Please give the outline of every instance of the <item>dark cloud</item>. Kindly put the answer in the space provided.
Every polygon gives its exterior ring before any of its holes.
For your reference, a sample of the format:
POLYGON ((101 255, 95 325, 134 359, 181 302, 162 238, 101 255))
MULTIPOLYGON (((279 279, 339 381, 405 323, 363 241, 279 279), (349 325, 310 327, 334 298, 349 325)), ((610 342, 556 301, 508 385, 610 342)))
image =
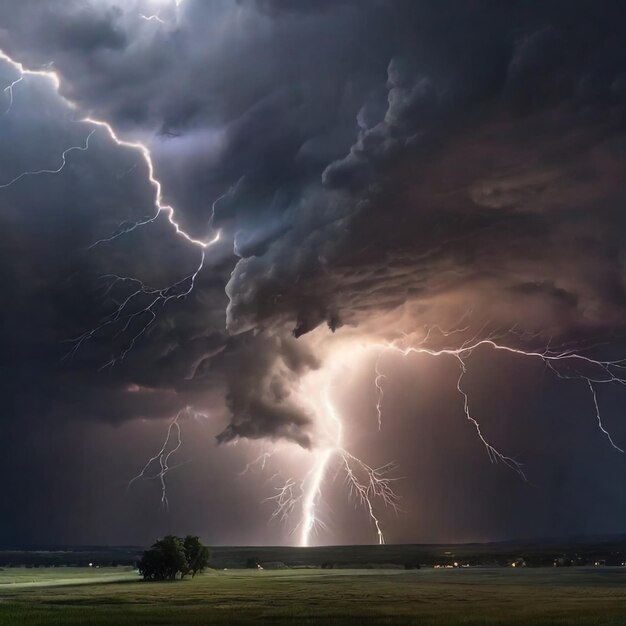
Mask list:
MULTIPOLYGON (((528 7, 517 6, 506 16, 495 10, 488 18, 478 17, 475 31, 458 33, 458 16, 444 9, 425 13, 445 34, 446 50, 435 44, 426 54, 416 43, 411 55, 393 56, 387 68, 387 103, 384 109, 367 99, 358 115, 359 135, 346 156, 329 163, 320 176, 326 192, 311 190, 284 216, 293 227, 264 255, 239 261, 227 290, 230 297, 229 322, 231 329, 252 327, 279 316, 292 318, 296 335, 326 320, 335 326, 337 318, 354 322, 413 300, 433 301, 473 283, 473 305, 482 308, 486 317, 500 316, 498 293, 528 293, 525 284, 552 285, 541 292, 549 300, 556 294, 569 293, 567 311, 539 319, 509 295, 510 307, 497 322, 523 324, 566 335, 582 324, 590 333, 618 325, 624 298, 621 269, 612 252, 622 247, 621 234, 613 230, 622 198, 619 172, 605 167, 623 141, 623 103, 611 88, 623 73, 623 55, 615 46, 617 31, 603 19, 603 40, 587 24, 588 7, 576 5, 577 17, 527 12, 528 7), (273 292, 282 294, 278 306, 264 307, 273 292), (588 271, 589 262, 595 266, 593 279, 588 271), (307 302, 314 292, 314 306, 307 302)), ((421 11, 407 11, 408 21, 421 11)))
MULTIPOLYGON (((219 366, 205 363, 238 348, 223 329, 223 309, 229 333, 263 333, 242 341, 244 355, 251 341, 262 356, 252 378, 280 363, 285 324, 298 337, 325 323, 334 330, 345 324, 356 325, 402 307, 427 307, 430 317, 445 316, 451 297, 499 327, 522 326, 554 336, 621 328, 622 285, 619 151, 622 140, 624 101, 619 88, 626 66, 618 45, 619 20, 593 16, 587 4, 573 4, 568 12, 516 2, 506 12, 491 2, 455 8, 399 2, 390 8, 376 2, 287 6, 272 2, 205 5, 189 1, 184 10, 157 26, 118 6, 53 5, 27 19, 28 5, 7 15, 2 45, 37 65, 52 61, 64 80, 62 94, 134 136, 157 133, 150 145, 169 200, 176 202, 183 225, 203 237, 211 226, 223 228, 238 260, 226 285, 227 308, 220 293, 233 261, 225 244, 185 311, 166 311, 121 373, 111 374, 116 383, 188 389, 207 371, 218 386, 225 382, 219 366), (141 357, 149 352, 155 367, 143 372, 141 357), (211 302, 211 313, 200 316, 201 303, 211 302)), ((153 211, 143 165, 133 151, 118 149, 100 134, 80 164, 74 159, 59 179, 30 181, 33 194, 54 186, 72 189, 71 211, 81 214, 81 235, 77 221, 44 250, 78 249, 153 211), (67 178, 97 159, 79 183, 67 178), (106 209, 86 212, 79 202, 97 203, 106 209)), ((165 284, 177 276, 170 268, 193 267, 193 250, 186 250, 163 228, 156 234, 131 233, 138 245, 120 242, 81 257, 81 274, 92 276, 113 259, 130 265, 125 273, 165 284), (169 268, 164 275, 155 257, 153 239, 168 241, 169 268)), ((224 438, 240 434, 283 436, 305 443, 307 418, 289 406, 284 390, 245 383, 245 401, 232 390, 226 395, 235 419, 224 438), (241 428, 237 413, 260 416, 254 428, 241 428), (252 403, 256 393, 274 396, 273 402, 252 403)), ((5 124, 6 132, 22 132, 24 147, 34 124, 48 123, 47 159, 16 151, 6 169, 6 178, 31 164, 56 159, 62 142, 80 136, 72 121, 59 136, 58 113, 43 118, 40 106, 22 126, 5 124)), ((65 334, 98 319, 89 311, 82 326, 72 308, 64 322, 65 334)), ((47 297, 63 303, 76 287, 66 282, 47 297)), ((92 349, 100 359, 112 340, 104 333, 92 349)), ((111 295, 121 299, 133 283, 116 283, 111 295)), ((21 183, 4 194, 28 202, 21 183)), ((26 115, 18 90, 12 117, 26 115)), ((48 202, 46 217, 62 211, 48 202)), ((32 210, 20 216, 38 225, 32 210)), ((81 275, 81 291, 90 282, 81 275)))
MULTIPOLYGON (((0 310, 3 419, 123 423, 135 418, 167 418, 186 405, 209 409, 221 419, 217 440, 286 439, 306 448, 316 445, 313 418, 293 397, 301 377, 321 367, 311 332, 325 325, 338 336, 353 329, 387 339, 429 324, 451 324, 471 309, 470 329, 512 330, 542 346, 548 341, 589 341, 624 335, 624 257, 623 176, 626 109, 626 62, 623 6, 607 1, 600 11, 587 2, 431 2, 227 0, 170 2, 15 2, 0 1, 0 47, 30 67, 53 67, 63 79, 59 96, 45 79, 29 77, 14 87, 12 107, 0 120, 0 165, 0 185, 27 170, 57 168, 64 148, 84 145, 90 126, 80 121, 86 114, 110 121, 122 136, 149 144, 167 202, 175 204, 182 226, 203 239, 220 227, 221 243, 207 251, 206 264, 191 295, 167 303, 121 363, 99 371, 112 357, 122 355, 147 318, 138 316, 123 333, 119 324, 103 329, 65 361, 70 339, 93 327, 129 296, 138 283, 113 279, 131 275, 158 289, 176 282, 196 269, 200 251, 176 237, 164 219, 92 249, 89 245, 155 213, 145 165, 137 151, 115 145, 102 128, 95 132, 86 151, 73 150, 62 173, 27 177, 0 191, 0 273, 8 299, 0 310), (164 23, 140 17, 156 11, 164 23)), ((0 61, 2 85, 17 79, 16 71, 0 61)), ((146 294, 132 301, 136 312, 150 301, 146 294)), ((6 91, 0 106, 11 104, 6 91)))

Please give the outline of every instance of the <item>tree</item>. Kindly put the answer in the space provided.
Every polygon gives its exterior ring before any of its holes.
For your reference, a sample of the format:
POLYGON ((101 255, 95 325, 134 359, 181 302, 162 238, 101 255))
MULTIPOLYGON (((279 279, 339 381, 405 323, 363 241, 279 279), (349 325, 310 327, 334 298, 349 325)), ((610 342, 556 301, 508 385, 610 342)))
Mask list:
POLYGON ((190 573, 194 577, 199 572, 203 570, 208 566, 210 555, 208 548, 201 543, 198 536, 187 535, 184 540, 183 545, 187 566, 187 571, 184 573, 190 573))
POLYGON ((155 542, 151 548, 145 551, 138 565, 138 569, 144 580, 151 581, 175 580, 179 575, 181 579, 188 574, 194 575, 207 567, 210 555, 207 547, 202 545, 198 537, 189 535, 184 540, 171 534, 155 542))
POLYGON ((149 550, 145 551, 143 556, 138 565, 139 572, 143 576, 144 580, 156 581, 161 580, 174 580, 178 574, 184 575, 187 568, 187 563, 182 539, 169 535, 155 542, 149 550))

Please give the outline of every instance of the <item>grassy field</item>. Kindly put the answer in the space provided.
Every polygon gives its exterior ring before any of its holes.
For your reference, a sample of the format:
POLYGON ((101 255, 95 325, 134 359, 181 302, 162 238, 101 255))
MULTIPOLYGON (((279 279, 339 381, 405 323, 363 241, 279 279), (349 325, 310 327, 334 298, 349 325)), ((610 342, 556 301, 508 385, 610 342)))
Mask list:
POLYGON ((249 622, 260 624, 448 624, 581 625, 626 625, 626 568, 503 569, 423 570, 405 572, 401 570, 288 570, 270 571, 236 570, 208 572, 193 579, 168 583, 141 583, 130 569, 63 568, 46 570, 16 569, 0 571, 0 625, 104 625, 237 624, 249 622))

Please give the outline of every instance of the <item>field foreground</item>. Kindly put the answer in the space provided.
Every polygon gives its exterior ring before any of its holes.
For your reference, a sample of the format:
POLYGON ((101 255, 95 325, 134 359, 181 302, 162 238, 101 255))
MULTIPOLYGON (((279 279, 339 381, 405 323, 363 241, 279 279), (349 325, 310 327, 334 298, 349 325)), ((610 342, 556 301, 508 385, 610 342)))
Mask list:
POLYGON ((316 570, 310 569, 269 571, 243 570, 211 571, 188 580, 166 583, 142 583, 130 568, 66 568, 41 570, 13 568, 0 572, 0 625, 104 625, 237 624, 249 622, 260 624, 453 624, 476 625, 480 624, 551 625, 556 624, 601 625, 626 624, 626 568, 491 569, 475 568, 452 570, 316 570))

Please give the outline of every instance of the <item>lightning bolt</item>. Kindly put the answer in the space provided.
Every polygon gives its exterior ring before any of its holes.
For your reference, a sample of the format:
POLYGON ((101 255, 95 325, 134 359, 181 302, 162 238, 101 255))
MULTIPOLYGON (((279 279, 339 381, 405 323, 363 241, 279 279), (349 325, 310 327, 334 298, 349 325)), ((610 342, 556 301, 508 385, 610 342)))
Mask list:
POLYGON ((588 379, 587 381, 589 389, 591 393, 595 410, 597 420, 599 429, 606 437, 610 443, 613 448, 622 453, 625 451, 615 444, 609 432, 603 426, 599 407, 597 397, 596 391, 591 380, 588 379))
POLYGON ((117 335, 125 333, 130 329, 134 322, 138 322, 138 327, 131 336, 130 340, 122 351, 111 358, 109 362, 105 363, 100 369, 111 367, 122 361, 132 349, 140 338, 146 333, 157 318, 157 310, 163 308, 169 301, 183 299, 193 291, 196 279, 204 265, 204 251, 202 251, 200 263, 192 273, 175 283, 162 288, 151 287, 136 278, 111 275, 111 284, 108 291, 112 290, 117 284, 132 284, 133 288, 130 294, 122 300, 117 309, 103 319, 99 325, 72 340, 73 346, 70 352, 63 358, 71 359, 84 343, 109 326, 120 326, 117 335), (131 308, 143 296, 148 297, 148 304, 140 303, 135 309, 131 308))
POLYGON ((151 153, 147 146, 140 142, 123 140, 117 134, 113 128, 108 122, 89 117, 85 117, 82 121, 88 124, 105 129, 110 138, 119 146, 136 150, 141 154, 147 167, 149 183, 152 185, 155 191, 154 203, 156 210, 155 216, 137 225, 143 225, 153 222, 162 214, 166 215, 176 234, 192 244, 203 250, 216 243, 219 239, 220 235, 219 231, 212 237, 206 240, 194 238, 184 230, 176 219, 176 213, 174 207, 164 202, 162 192, 162 183, 156 178, 151 153))
MULTIPOLYGON (((144 14, 139 14, 140 18, 146 21, 155 21, 163 25, 167 24, 167 22, 161 18, 158 12, 157 13, 148 15, 144 14)), ((181 4, 182 4, 183 0, 174 0, 175 7, 177 11, 181 4)))
POLYGON ((182 445, 181 430, 180 425, 178 421, 183 412, 181 411, 173 418, 168 427, 166 436, 162 446, 158 452, 152 457, 148 461, 137 475, 130 480, 127 487, 130 489, 135 482, 139 480, 159 480, 161 488, 161 504, 166 508, 170 507, 167 495, 166 475, 174 468, 170 468, 169 463, 170 457, 178 451, 182 445), (158 465, 158 470, 156 474, 151 475, 148 473, 153 464, 158 465), (170 444, 173 439, 174 445, 170 444))
MULTIPOLYGON (((193 237, 183 229, 177 219, 174 207, 164 201, 161 182, 156 176, 150 150, 144 143, 122 139, 108 121, 87 116, 80 121, 94 127, 83 146, 71 146, 63 152, 61 166, 56 169, 23 172, 0 188, 9 187, 25 177, 47 173, 58 174, 66 165, 66 155, 75 150, 88 150, 90 138, 96 130, 103 129, 112 141, 119 146, 137 151, 141 156, 147 169, 148 180, 154 190, 155 215, 126 227, 109 237, 98 240, 91 247, 113 240, 140 227, 153 222, 162 214, 166 215, 176 234, 201 250, 200 263, 192 273, 173 284, 162 288, 150 287, 137 278, 114 275, 107 277, 110 281, 108 291, 119 285, 131 285, 131 291, 113 312, 107 316, 96 326, 73 340, 74 345, 67 357, 73 356, 83 344, 108 327, 118 327, 118 333, 126 333, 136 322, 138 326, 123 350, 102 367, 112 366, 122 361, 140 338, 145 334, 156 319, 157 311, 172 300, 186 297, 193 289, 198 275, 203 268, 205 260, 205 250, 219 240, 220 232, 206 240, 193 237), (145 297, 147 304, 140 303, 145 297)), ((352 490, 366 506, 370 516, 375 524, 380 543, 385 542, 370 498, 387 493, 387 479, 382 478, 380 471, 373 469, 350 454, 340 446, 336 445, 317 452, 314 465, 301 486, 299 496, 294 496, 295 481, 288 481, 276 497, 279 511, 289 511, 301 500, 303 515, 301 523, 301 543, 308 546, 312 529, 323 524, 316 514, 317 503, 330 461, 335 457, 341 458, 352 490), (366 484, 361 483, 353 467, 355 463, 368 476, 366 484)), ((129 482, 129 487, 139 479, 159 479, 161 486, 161 500, 163 505, 168 506, 165 475, 172 469, 169 465, 170 457, 179 450, 182 444, 179 421, 182 411, 170 422, 163 446, 145 465, 139 474, 129 482), (159 469, 155 475, 147 475, 155 462, 159 469)), ((6 89, 12 106, 15 86, 27 76, 37 76, 50 80, 58 93, 61 87, 60 75, 50 70, 30 70, 0 50, 0 58, 8 63, 20 74, 6 89)), ((341 422, 330 400, 330 396, 326 394, 326 412, 337 429, 337 441, 342 437, 341 422)), ((158 15, 142 16, 146 20, 162 21, 158 15)), ((77 108, 75 103, 63 98, 71 109, 77 108)), ((213 218, 216 204, 223 196, 213 202, 213 218)), ((265 456, 259 461, 264 467, 265 456)), ((183 0, 176 0, 177 8, 183 0)))
MULTIPOLYGON (((206 249, 218 242, 220 238, 219 229, 212 237, 201 239, 194 237, 184 230, 177 219, 175 208, 164 201, 161 181, 156 177, 151 152, 145 144, 137 141, 129 141, 119 137, 114 128, 106 121, 87 116, 79 121, 93 127, 83 146, 72 146, 63 151, 61 158, 61 165, 55 169, 44 169, 23 172, 8 182, 0 185, 0 189, 7 188, 26 177, 44 174, 59 174, 64 168, 67 162, 66 156, 73 151, 86 151, 89 147, 89 141, 97 129, 102 129, 116 145, 136 151, 140 154, 147 169, 148 181, 154 190, 154 202, 155 212, 153 216, 132 225, 107 238, 99 240, 90 247, 110 241, 139 227, 153 222, 163 214, 177 235, 200 250, 200 263, 193 273, 164 288, 151 288, 138 279, 127 277, 115 277, 114 284, 123 283, 134 284, 136 288, 113 313, 107 316, 94 328, 82 334, 74 340, 74 346, 68 356, 72 357, 85 342, 95 337, 100 331, 117 324, 121 324, 121 332, 127 331, 136 320, 143 319, 144 323, 139 325, 139 330, 132 335, 128 344, 119 354, 114 356, 104 367, 111 366, 122 361, 138 340, 149 328, 156 318, 156 309, 165 305, 172 300, 183 298, 190 294, 196 283, 196 278, 204 266, 206 249), (147 296, 148 303, 138 310, 131 309, 138 301, 141 296, 147 296)), ((60 95, 61 83, 59 75, 53 70, 30 70, 0 49, 0 60, 5 61, 20 74, 7 88, 13 104, 13 88, 27 76, 41 77, 51 82, 55 90, 71 109, 77 109, 77 104, 60 95)), ((213 203, 211 221, 214 215, 215 203, 225 196, 221 196, 213 203)), ((178 0, 176 6, 181 5, 178 0)))
POLYGON ((332 468, 344 474, 349 494, 365 509, 376 532, 378 543, 384 545, 385 539, 375 504, 376 500, 398 512, 398 499, 393 490, 393 482, 399 479, 388 476, 397 468, 391 463, 379 468, 373 468, 347 450, 344 444, 344 429, 341 416, 332 399, 332 382, 336 377, 334 368, 324 374, 319 392, 309 393, 305 389, 301 390, 303 402, 310 403, 318 419, 325 427, 329 443, 320 446, 311 452, 313 463, 302 480, 288 478, 281 486, 277 487, 275 495, 265 499, 273 502, 275 507, 271 517, 286 523, 299 511, 299 520, 290 534, 298 533, 298 544, 304 547, 310 546, 312 535, 319 529, 327 527, 319 511, 322 503, 325 483, 332 468))
MULTIPOLYGON (((430 335, 429 331, 424 339, 416 344, 403 347, 395 343, 379 344, 373 343, 372 347, 384 351, 396 352, 405 357, 411 354, 423 354, 435 357, 450 356, 457 360, 460 367, 456 388, 462 399, 465 417, 472 424, 478 437, 484 446, 491 461, 495 463, 500 462, 517 472, 524 480, 526 479, 521 463, 499 451, 486 438, 477 419, 470 412, 468 395, 461 385, 467 370, 466 361, 477 348, 486 347, 523 357, 539 359, 559 378, 565 380, 580 380, 586 383, 591 393, 599 429, 608 440, 612 447, 619 452, 625 452, 615 442, 603 425, 594 384, 612 383, 626 385, 626 360, 603 361, 591 358, 573 348, 557 350, 548 347, 543 351, 524 350, 510 346, 493 337, 478 339, 474 337, 462 343, 459 347, 430 348, 424 345, 430 335), (558 368, 571 367, 569 372, 558 368), (580 370, 585 367, 589 373, 580 370)), ((376 367, 375 385, 380 389, 380 375, 376 367)), ((376 405, 380 416, 380 400, 376 405)), ((446 337, 455 331, 441 334, 446 337)))
MULTIPOLYGON (((60 81, 58 76, 55 72, 47 70, 34 70, 26 68, 20 63, 15 61, 0 48, 0 60, 7 62, 10 66, 18 72, 19 76, 3 89, 4 92, 9 94, 10 100, 9 106, 5 113, 11 109, 13 102, 13 95, 14 87, 20 83, 27 76, 32 76, 43 77, 51 81, 56 91, 60 89, 60 81)), ((75 108, 72 102, 66 101, 70 108, 75 108)))
POLYGON ((287 523, 292 513, 301 501, 303 496, 302 484, 292 478, 288 478, 282 486, 276 488, 276 494, 265 499, 267 501, 274 501, 275 507, 270 519, 280 519, 280 521, 287 523))
POLYGON ((374 384, 376 388, 377 395, 376 402, 376 410, 377 414, 378 426, 379 432, 382 428, 382 404, 384 396, 383 381, 387 378, 386 375, 382 374, 379 369, 380 361, 380 357, 376 360, 375 369, 375 374, 374 384))
POLYGON ((160 23, 161 24, 166 24, 166 23, 158 14, 154 14, 150 15, 140 14, 139 17, 144 20, 147 21, 155 21, 160 23))
POLYGON ((272 457, 274 453, 266 451, 257 456, 255 459, 247 463, 244 468, 239 474, 239 476, 244 476, 248 474, 252 468, 258 467, 261 471, 265 470, 266 464, 272 457))
POLYGON ((399 510, 397 504, 398 498, 392 487, 392 482, 398 480, 397 478, 389 478, 388 474, 394 471, 397 466, 393 463, 387 464, 380 468, 372 468, 361 460, 342 449, 341 456, 351 492, 356 495, 360 503, 365 507, 368 514, 375 527, 379 545, 383 545, 385 540, 380 523, 374 510, 373 503, 374 499, 378 498, 387 506, 392 508, 397 514, 399 510), (365 475, 365 480, 361 482, 351 464, 356 465, 365 475))
MULTIPOLYGON (((447 331, 437 327, 427 328, 422 340, 408 345, 408 336, 400 342, 382 343, 367 341, 358 349, 377 350, 374 384, 377 391, 376 410, 380 429, 382 418, 383 381, 385 377, 380 370, 380 359, 383 354, 391 352, 406 357, 412 354, 421 354, 441 358, 448 356, 455 359, 460 367, 455 389, 461 397, 464 414, 493 463, 502 463, 526 480, 522 464, 514 458, 499 451, 485 435, 477 418, 471 413, 469 396, 462 385, 468 370, 468 360, 476 349, 484 347, 526 358, 541 359, 558 378, 565 380, 582 380, 591 392, 598 428, 616 451, 623 453, 603 424, 598 402, 595 385, 610 383, 626 385, 626 360, 603 361, 587 356, 584 352, 598 345, 565 347, 560 350, 548 347, 542 351, 521 349, 507 344, 502 340, 508 333, 479 338, 485 328, 456 346, 437 348, 427 345, 436 334, 445 339, 465 332, 470 328, 466 326, 447 331)), ((315 411, 318 417, 334 427, 334 444, 316 450, 312 467, 300 484, 290 478, 272 499, 278 504, 273 516, 285 520, 300 506, 301 518, 297 527, 300 532, 299 540, 301 547, 310 545, 312 535, 316 528, 324 526, 319 513, 326 478, 334 461, 338 460, 352 494, 364 507, 374 526, 379 544, 383 544, 385 540, 379 517, 374 507, 377 500, 398 513, 398 500, 393 488, 393 482, 398 479, 388 476, 397 468, 392 463, 376 469, 371 467, 345 449, 343 442, 343 423, 331 397, 330 380, 337 377, 329 375, 322 392, 322 406, 315 411)), ((358 360, 356 351, 351 360, 358 360)))
POLYGON ((87 136, 83 145, 76 146, 72 146, 64 150, 61 155, 61 165, 55 169, 44 169, 22 172, 11 180, 6 183, 0 184, 0 189, 7 188, 18 182, 20 180, 29 176, 35 176, 43 174, 52 174, 52 175, 60 173, 65 167, 67 162, 67 155, 74 151, 87 151, 89 147, 89 141, 95 132, 94 128, 87 136))
POLYGON ((128 482, 127 488, 130 489, 135 482, 142 480, 159 480, 161 491, 161 504, 166 510, 169 506, 169 502, 167 494, 167 488, 166 477, 169 472, 189 462, 180 463, 174 466, 169 465, 170 459, 175 453, 179 451, 182 445, 181 427, 179 422, 180 418, 184 416, 196 418, 207 418, 209 415, 194 410, 190 407, 185 407, 170 421, 163 444, 157 453, 148 460, 139 473, 128 482), (151 469, 155 465, 158 467, 156 473, 150 473, 151 469))
POLYGON ((322 492, 322 487, 329 463, 334 454, 341 453, 339 449, 326 448, 317 452, 315 462, 313 468, 303 486, 302 511, 302 520, 300 524, 301 531, 300 538, 300 545, 307 548, 310 544, 310 537, 315 528, 321 525, 323 528, 323 523, 316 513, 318 502, 322 492))
POLYGON ((478 436, 488 453, 490 460, 494 463, 501 462, 518 473, 524 481, 526 477, 522 469, 522 465, 514 459, 505 455, 496 449, 485 437, 482 432, 479 422, 471 415, 469 407, 469 399, 467 394, 462 387, 462 380, 467 372, 466 364, 461 355, 456 355, 460 365, 460 374, 458 379, 456 388, 463 399, 463 407, 466 418, 472 423, 478 436))

